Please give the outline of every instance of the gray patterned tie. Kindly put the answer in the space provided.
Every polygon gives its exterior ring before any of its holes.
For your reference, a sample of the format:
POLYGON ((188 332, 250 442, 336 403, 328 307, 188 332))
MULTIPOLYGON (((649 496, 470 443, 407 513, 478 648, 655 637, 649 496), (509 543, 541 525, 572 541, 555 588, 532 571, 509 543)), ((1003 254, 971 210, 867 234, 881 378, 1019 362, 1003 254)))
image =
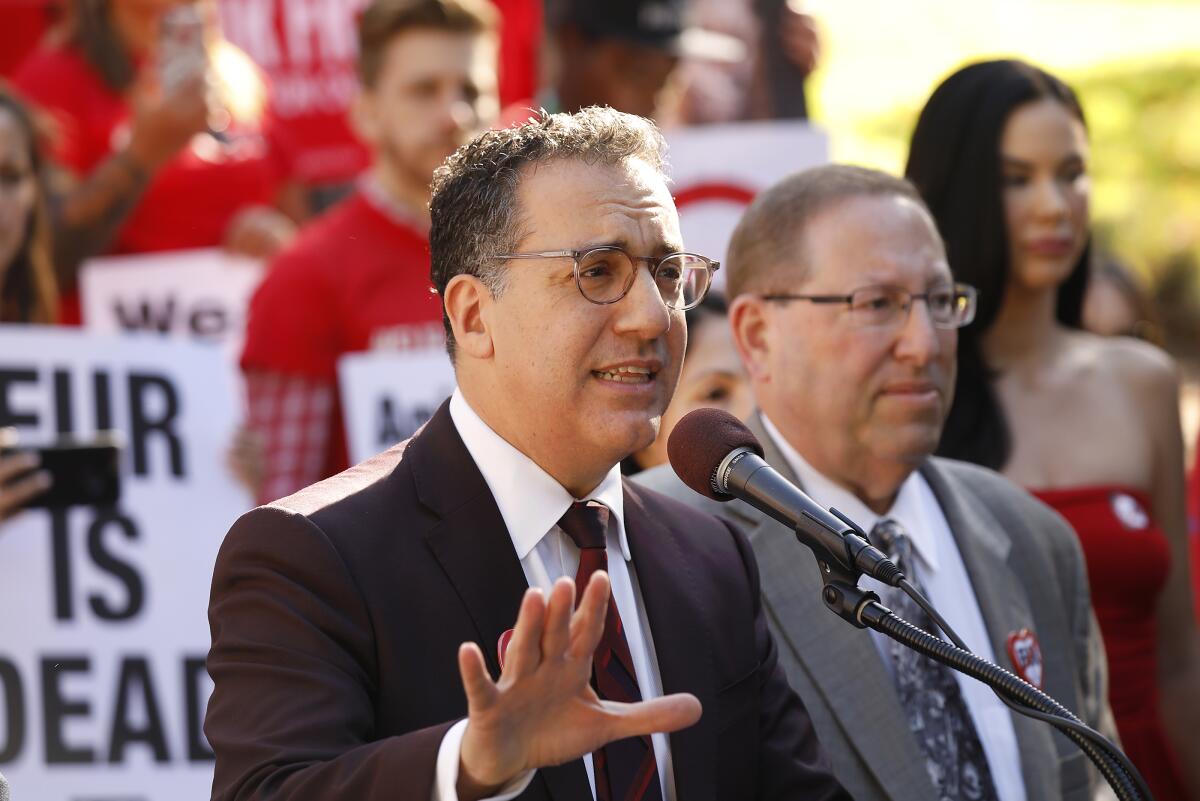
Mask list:
MULTIPOLYGON (((925 657, 889 638, 886 647, 891 657, 898 698, 919 745, 926 758, 926 768, 937 793, 937 801, 995 801, 997 796, 988 764, 978 734, 951 669, 925 657)), ((924 594, 924 590, 913 571, 911 542, 901 526, 889 518, 882 518, 872 530, 869 539, 893 559, 917 590, 924 594)), ((883 601, 895 614, 913 625, 933 633, 934 627, 928 615, 899 588, 887 588, 883 601)))

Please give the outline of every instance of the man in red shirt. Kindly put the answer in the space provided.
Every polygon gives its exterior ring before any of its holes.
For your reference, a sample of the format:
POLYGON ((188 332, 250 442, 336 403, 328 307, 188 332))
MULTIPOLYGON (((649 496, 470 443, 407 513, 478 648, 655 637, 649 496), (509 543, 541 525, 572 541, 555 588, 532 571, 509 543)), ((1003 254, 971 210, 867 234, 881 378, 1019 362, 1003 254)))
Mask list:
POLYGON ((249 407, 247 427, 263 446, 259 500, 270 501, 347 467, 348 459, 336 386, 336 364, 341 354, 382 346, 418 347, 443 342, 441 302, 431 291, 427 238, 429 187, 433 172, 450 153, 493 121, 499 108, 496 92, 496 13, 485 0, 375 0, 364 12, 359 25, 359 76, 363 86, 353 117, 356 129, 373 150, 373 164, 350 197, 305 228, 293 243, 275 259, 251 303, 242 366, 246 379, 249 407))
MULTIPOLYGON (((320 211, 345 196, 358 176, 369 164, 372 157, 351 128, 348 112, 358 88, 356 24, 368 0, 218 0, 222 32, 251 57, 271 81, 270 111, 286 128, 288 136, 284 143, 294 177, 306 187, 311 210, 320 211)), ((537 56, 542 42, 542 0, 491 0, 500 15, 498 81, 501 106, 536 96, 538 70, 537 56)))

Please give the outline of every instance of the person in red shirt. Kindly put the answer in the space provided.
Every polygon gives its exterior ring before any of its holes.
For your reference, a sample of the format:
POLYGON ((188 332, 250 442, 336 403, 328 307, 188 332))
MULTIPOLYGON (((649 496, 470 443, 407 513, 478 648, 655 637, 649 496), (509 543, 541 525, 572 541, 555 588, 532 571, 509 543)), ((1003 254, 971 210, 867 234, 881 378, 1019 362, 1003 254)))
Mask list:
POLYGON ((232 251, 260 257, 270 255, 295 232, 292 223, 272 205, 280 200, 288 167, 280 162, 266 113, 266 84, 249 58, 219 36, 210 2, 89 2, 75 0, 64 42, 41 48, 28 58, 14 80, 19 91, 51 117, 56 127, 53 157, 78 180, 56 204, 55 260, 64 294, 62 322, 79 322, 78 298, 73 290, 78 266, 86 258, 103 252, 132 253, 223 245, 232 251))
MULTIPOLYGON (((371 164, 371 153, 355 134, 349 119, 351 106, 358 89, 356 23, 367 1, 361 0, 218 0, 222 31, 254 60, 271 81, 271 114, 288 128, 289 160, 297 180, 306 187, 310 209, 320 211, 348 194, 359 174, 371 164)), ((491 0, 500 14, 498 84, 501 105, 535 96, 538 72, 537 58, 542 38, 542 0, 491 0)))
POLYGON ((39 44, 44 36, 59 20, 63 10, 64 0, 7 0, 0 9, 0 76, 11 77, 39 44))
POLYGON ((495 12, 484 0, 377 0, 364 11, 359 27, 361 93, 353 113, 357 131, 373 150, 373 165, 349 197, 307 226, 290 246, 276 257, 251 302, 242 361, 249 403, 247 428, 262 449, 257 495, 265 503, 346 468, 348 460, 336 387, 338 358, 344 353, 376 347, 439 345, 443 342, 441 301, 431 290, 427 239, 429 186, 434 170, 459 146, 488 125, 497 116, 495 12))
POLYGON ((266 74, 271 82, 270 113, 286 127, 289 135, 286 144, 294 178, 305 187, 310 208, 318 212, 345 195, 359 174, 370 165, 370 152, 353 132, 348 113, 358 88, 356 22, 367 0, 218 0, 222 29, 232 42, 247 53, 266 74))

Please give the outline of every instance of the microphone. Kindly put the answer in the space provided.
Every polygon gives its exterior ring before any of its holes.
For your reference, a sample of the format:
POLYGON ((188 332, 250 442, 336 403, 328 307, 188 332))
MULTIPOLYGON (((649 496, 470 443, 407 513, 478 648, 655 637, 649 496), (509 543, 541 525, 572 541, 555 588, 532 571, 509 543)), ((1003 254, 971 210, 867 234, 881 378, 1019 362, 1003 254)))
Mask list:
POLYGON ((868 575, 890 586, 897 586, 904 575, 883 553, 869 543, 860 528, 844 517, 821 506, 765 462, 761 445, 751 431, 733 415, 717 409, 705 408, 690 412, 678 422, 668 439, 668 457, 672 467, 683 482, 696 492, 721 502, 738 498, 794 530, 800 542, 820 555, 827 554, 847 570, 868 575))

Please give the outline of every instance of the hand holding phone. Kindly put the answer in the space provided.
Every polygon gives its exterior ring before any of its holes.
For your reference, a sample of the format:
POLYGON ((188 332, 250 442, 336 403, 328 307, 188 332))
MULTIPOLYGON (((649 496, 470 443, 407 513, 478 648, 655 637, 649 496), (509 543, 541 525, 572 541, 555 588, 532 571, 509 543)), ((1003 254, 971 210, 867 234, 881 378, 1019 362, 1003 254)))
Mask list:
POLYGON ((120 436, 110 432, 103 432, 86 441, 66 439, 52 445, 33 449, 0 445, 0 520, 23 508, 66 508, 72 506, 113 506, 120 498, 119 460, 120 452, 120 436))
POLYGON ((152 174, 184 148, 194 136, 206 130, 210 113, 207 52, 205 48, 203 23, 196 8, 185 5, 166 11, 161 22, 160 40, 152 67, 141 71, 132 92, 133 114, 128 151, 136 164, 152 174))
POLYGON ((160 22, 160 35, 157 53, 159 80, 163 91, 169 94, 179 87, 205 75, 208 68, 208 57, 204 39, 204 23, 199 11, 194 5, 182 4, 165 11, 160 22))
POLYGON ((0 456, 0 522, 14 515, 51 486, 52 479, 47 471, 38 469, 40 462, 36 453, 6 452, 0 456))

